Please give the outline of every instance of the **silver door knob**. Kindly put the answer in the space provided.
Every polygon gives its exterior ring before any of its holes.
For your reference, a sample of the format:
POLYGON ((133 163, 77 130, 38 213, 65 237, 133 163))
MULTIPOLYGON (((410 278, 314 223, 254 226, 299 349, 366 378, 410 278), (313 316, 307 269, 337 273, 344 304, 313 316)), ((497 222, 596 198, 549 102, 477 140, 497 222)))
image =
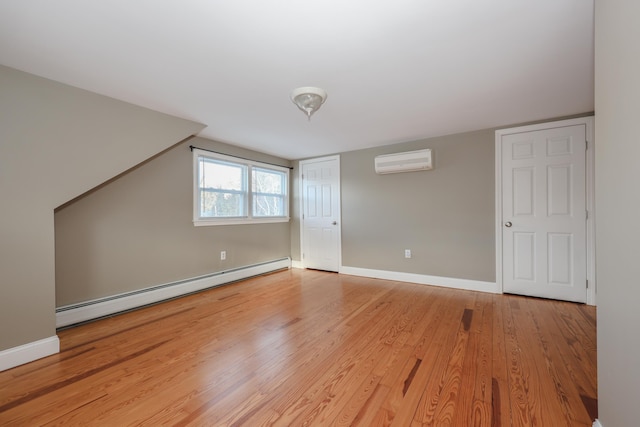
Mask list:
POLYGON ((505 226, 509 228, 512 227, 512 223, 509 221, 505 223, 505 226))
POLYGON ((332 224, 333 225, 337 225, 337 221, 333 221, 332 224))

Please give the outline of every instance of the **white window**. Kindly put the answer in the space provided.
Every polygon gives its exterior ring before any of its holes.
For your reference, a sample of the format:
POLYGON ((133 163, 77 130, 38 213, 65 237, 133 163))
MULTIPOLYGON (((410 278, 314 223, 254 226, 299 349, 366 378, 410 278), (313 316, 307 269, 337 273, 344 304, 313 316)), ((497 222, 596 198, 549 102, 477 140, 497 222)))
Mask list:
POLYGON ((194 163, 194 222, 195 226, 251 223, 284 222, 289 221, 289 199, 288 195, 289 169, 286 168, 209 152, 203 150, 193 149, 194 163))

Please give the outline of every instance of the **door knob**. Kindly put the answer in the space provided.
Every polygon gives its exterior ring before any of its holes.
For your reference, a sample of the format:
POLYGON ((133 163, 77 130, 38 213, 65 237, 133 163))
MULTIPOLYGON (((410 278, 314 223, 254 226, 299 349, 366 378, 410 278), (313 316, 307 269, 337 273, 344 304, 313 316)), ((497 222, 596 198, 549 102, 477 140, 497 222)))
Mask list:
POLYGON ((333 225, 337 225, 337 221, 333 221, 332 224, 333 225))
POLYGON ((508 228, 512 227, 512 222, 509 221, 505 223, 505 226, 508 228))

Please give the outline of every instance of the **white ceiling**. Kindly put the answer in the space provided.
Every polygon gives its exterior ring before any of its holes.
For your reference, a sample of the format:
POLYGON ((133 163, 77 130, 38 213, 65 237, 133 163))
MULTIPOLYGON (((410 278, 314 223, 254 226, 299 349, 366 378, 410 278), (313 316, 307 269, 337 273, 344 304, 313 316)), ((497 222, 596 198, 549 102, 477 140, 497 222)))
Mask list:
POLYGON ((593 0, 232 0, 4 0, 0 2, 0 64, 208 125, 200 136, 288 158, 295 159, 593 111, 593 0), (290 91, 299 86, 319 86, 328 92, 327 102, 309 121, 289 100, 290 91))

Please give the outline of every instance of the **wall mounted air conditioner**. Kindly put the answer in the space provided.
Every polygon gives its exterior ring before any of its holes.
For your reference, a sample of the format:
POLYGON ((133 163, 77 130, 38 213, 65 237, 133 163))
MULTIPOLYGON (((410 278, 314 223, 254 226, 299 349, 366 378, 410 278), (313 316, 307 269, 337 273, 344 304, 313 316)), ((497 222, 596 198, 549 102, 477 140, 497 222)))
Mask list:
POLYGON ((378 174, 384 174, 404 172, 430 170, 433 168, 432 161, 431 149, 423 149, 421 150, 375 156, 375 172, 378 174))

